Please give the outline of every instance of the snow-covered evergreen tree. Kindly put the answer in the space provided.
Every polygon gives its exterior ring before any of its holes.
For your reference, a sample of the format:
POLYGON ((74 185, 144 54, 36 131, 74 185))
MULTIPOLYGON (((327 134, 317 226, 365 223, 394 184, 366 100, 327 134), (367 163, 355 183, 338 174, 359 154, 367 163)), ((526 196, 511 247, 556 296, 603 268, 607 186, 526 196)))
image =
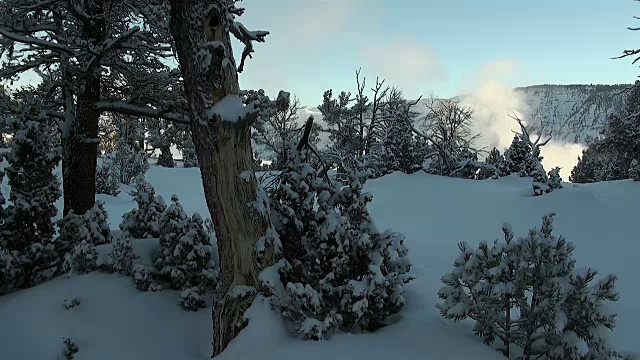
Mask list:
POLYGON ((622 160, 611 148, 607 146, 605 139, 595 139, 587 148, 582 151, 582 156, 578 157, 578 162, 572 170, 569 180, 574 183, 590 183, 602 181, 606 181, 623 179, 628 177, 628 173, 620 172, 623 167, 622 160))
POLYGON ((533 177, 533 184, 534 196, 538 196, 552 191, 554 189, 549 184, 548 176, 541 162, 542 158, 539 155, 539 149, 534 147, 531 153, 528 153, 525 157, 523 167, 520 172, 520 176, 525 177, 533 177))
POLYGON ((86 240, 88 234, 85 227, 81 227, 80 236, 83 236, 82 240, 73 247, 70 252, 65 255, 65 260, 63 266, 63 270, 78 274, 88 273, 95 270, 97 267, 98 254, 94 244, 91 242, 86 240))
POLYGON ((159 256, 155 263, 155 265, 158 270, 159 274, 171 282, 172 288, 179 289, 184 281, 180 273, 174 273, 177 262, 175 251, 179 242, 181 237, 187 232, 188 221, 188 217, 179 201, 177 196, 173 195, 171 199, 171 204, 161 215, 159 219, 159 239, 160 249, 159 256))
POLYGON ((370 194, 361 192, 368 173, 362 170, 349 172, 347 185, 342 188, 331 184, 318 177, 316 170, 308 163, 306 149, 299 150, 292 148, 290 161, 278 187, 271 194, 272 210, 275 228, 282 241, 283 254, 286 265, 282 267, 281 275, 287 294, 286 299, 280 302, 284 316, 295 324, 296 331, 303 339, 320 339, 329 337, 334 330, 339 328, 348 331, 372 331, 382 327, 389 316, 398 312, 404 304, 403 285, 411 280, 409 273, 410 264, 402 235, 388 231, 381 233, 375 227, 366 207, 372 198, 370 194))
POLYGON ((589 144, 588 148, 583 151, 582 156, 572 172, 571 182, 584 183, 625 179, 630 177, 629 170, 634 159, 640 159, 640 81, 636 81, 626 100, 625 107, 615 114, 609 116, 599 138, 589 144))
POLYGON ((144 179, 139 179, 136 183, 136 188, 131 194, 137 205, 137 208, 124 214, 122 223, 120 225, 120 229, 129 233, 134 239, 151 238, 156 238, 160 237, 160 218, 165 210, 166 206, 161 196, 156 196, 154 188, 144 179))
POLYGON ((153 281, 153 276, 155 273, 155 268, 145 265, 140 264, 136 264, 133 268, 133 276, 135 283, 136 289, 143 291, 147 291, 151 290, 151 286, 153 281))
POLYGON ((605 332, 613 329, 615 315, 605 311, 603 305, 618 298, 614 288, 615 277, 609 275, 593 285, 589 284, 595 277, 595 271, 588 270, 586 275, 575 269, 575 261, 572 257, 574 246, 562 237, 552 235, 554 213, 543 216, 543 223, 540 229, 533 229, 524 237, 513 240, 513 232, 507 223, 503 227, 505 242, 495 241, 491 247, 485 242, 480 243, 479 249, 475 251, 466 243, 460 243, 460 254, 454 263, 454 270, 441 278, 445 285, 438 293, 443 302, 437 305, 443 317, 457 321, 469 318, 475 321, 474 332, 488 344, 497 346, 508 358, 513 346, 519 347, 525 360, 545 357, 551 359, 610 359, 618 356, 607 341, 605 332))
POLYGON ((176 195, 172 197, 172 203, 162 215, 160 222, 160 255, 155 264, 158 271, 158 275, 170 282, 172 288, 182 290, 191 289, 201 294, 210 293, 214 290, 217 276, 212 257, 211 239, 204 226, 204 222, 198 213, 189 218, 182 207, 176 195))
POLYGON ((93 243, 96 245, 100 245, 111 242, 111 232, 108 220, 108 213, 104 206, 104 202, 97 200, 93 208, 85 214, 86 221, 92 235, 93 243))
POLYGON ((548 172, 548 184, 551 190, 552 191, 556 189, 559 189, 563 187, 562 183, 562 179, 560 175, 560 170, 562 170, 558 167, 554 167, 551 171, 548 172))
POLYGON ((629 169, 629 177, 633 179, 635 181, 640 181, 640 164, 637 159, 633 159, 631 163, 629 169))
POLYGON ((101 201, 97 201, 93 208, 83 215, 76 215, 72 210, 62 219, 58 223, 59 229, 58 236, 58 240, 63 247, 70 248, 84 240, 95 245, 99 245, 111 242, 111 234, 108 222, 108 215, 101 201))
POLYGON ((118 236, 115 237, 112 250, 109 255, 108 264, 109 270, 126 275, 131 275, 134 270, 134 260, 138 258, 138 256, 134 254, 133 248, 131 242, 131 237, 129 233, 125 232, 121 232, 118 236))
POLYGON ((380 137, 379 143, 372 145, 368 157, 373 166, 371 166, 375 176, 380 176, 395 171, 401 171, 408 174, 415 172, 421 169, 429 148, 425 139, 414 134, 413 123, 419 114, 411 108, 416 104, 406 100, 398 89, 392 88, 382 107, 380 115, 384 122, 384 130, 380 137))
POLYGON ((64 249, 68 249, 62 269, 65 271, 71 271, 75 273, 85 273, 93 271, 97 268, 97 261, 98 255, 95 249, 95 245, 105 244, 111 241, 111 235, 109 226, 107 220, 107 213, 102 202, 97 201, 93 208, 82 215, 76 215, 72 210, 62 219, 58 222, 59 228, 57 243, 59 248, 64 249))
POLYGON ((96 194, 104 194, 114 196, 118 196, 120 192, 119 188, 120 186, 119 178, 117 173, 109 163, 105 164, 103 163, 98 165, 96 171, 96 194))
POLYGON ((25 98, 21 110, 14 122, 15 132, 11 149, 7 156, 8 165, 6 172, 11 189, 9 198, 11 205, 7 207, 3 226, 0 246, 12 258, 11 263, 13 275, 10 287, 23 288, 37 284, 53 274, 53 269, 60 264, 61 256, 54 242, 55 227, 52 218, 58 213, 55 203, 60 196, 59 181, 53 171, 60 160, 59 149, 53 146, 53 140, 47 124, 41 117, 41 109, 36 98, 25 98))
POLYGON ((487 169, 480 169, 478 176, 479 179, 498 178, 498 177, 508 175, 508 170, 506 166, 504 157, 497 148, 494 147, 489 153, 484 161, 487 165, 487 169))
POLYGON ((185 310, 190 311, 196 311, 206 307, 206 304, 204 300, 200 290, 197 288, 188 288, 181 292, 179 301, 179 305, 185 310))
POLYGON ((505 164, 508 173, 521 173, 521 172, 525 166, 525 161, 527 157, 531 150, 527 142, 523 140, 520 135, 515 134, 511 144, 504 154, 505 164))
POLYGON ((183 162, 183 167, 188 168, 195 167, 199 167, 196 151, 195 153, 195 147, 191 138, 189 134, 187 135, 181 144, 180 150, 182 154, 183 162))

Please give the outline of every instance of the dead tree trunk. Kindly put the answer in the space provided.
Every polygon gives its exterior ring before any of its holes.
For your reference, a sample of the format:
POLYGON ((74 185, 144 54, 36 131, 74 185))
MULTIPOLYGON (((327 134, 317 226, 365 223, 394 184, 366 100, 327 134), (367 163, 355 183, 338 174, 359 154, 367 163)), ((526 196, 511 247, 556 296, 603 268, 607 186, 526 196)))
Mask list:
POLYGON ((258 186, 253 168, 249 119, 227 121, 211 111, 214 105, 227 96, 238 96, 239 88, 236 68, 232 52, 229 31, 232 24, 229 18, 230 0, 171 0, 171 16, 170 29, 175 42, 186 93, 193 115, 191 133, 200 166, 206 201, 213 221, 219 250, 222 287, 213 310, 214 326, 213 356, 221 353, 246 324, 243 318, 244 312, 252 303, 260 286, 258 276, 262 268, 273 263, 272 255, 262 257, 261 264, 257 262, 256 245, 259 240, 263 241, 271 222, 267 213, 257 213, 249 204, 262 202, 258 195, 258 186))

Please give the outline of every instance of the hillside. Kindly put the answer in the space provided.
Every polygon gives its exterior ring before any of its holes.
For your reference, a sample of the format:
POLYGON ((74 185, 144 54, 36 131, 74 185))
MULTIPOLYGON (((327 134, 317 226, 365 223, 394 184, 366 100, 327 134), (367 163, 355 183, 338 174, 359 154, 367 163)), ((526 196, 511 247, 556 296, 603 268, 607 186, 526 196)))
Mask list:
MULTIPOLYGON (((525 118, 533 125, 542 124, 545 132, 552 130, 555 139, 563 142, 583 144, 587 135, 597 135, 608 116, 624 106, 626 91, 631 85, 626 84, 616 85, 595 85, 537 85, 515 88, 514 92, 520 102, 519 109, 504 110, 510 112, 521 109, 525 118)), ((304 119, 311 114, 321 121, 321 114, 316 107, 307 107, 300 112, 300 117, 304 119)), ((428 99, 423 99, 416 109, 420 112, 426 112, 425 103, 428 99)), ((464 95, 459 98, 463 98, 470 95, 464 95)))
POLYGON ((624 106, 626 91, 630 85, 536 85, 526 87, 516 88, 515 92, 519 95, 524 103, 525 117, 535 124, 542 124, 545 131, 553 131, 554 138, 563 142, 584 144, 587 135, 595 136, 605 122, 608 116, 624 106))
MULTIPOLYGON (((495 360, 504 359, 501 354, 485 346, 473 333, 470 323, 455 324, 441 319, 435 306, 441 275, 451 270, 459 241, 466 241, 475 246, 482 240, 490 242, 501 236, 501 224, 510 221, 517 236, 524 235, 530 227, 539 226, 541 215, 556 210, 555 232, 575 243, 578 267, 593 266, 604 274, 613 273, 619 276, 620 301, 611 307, 620 316, 612 340, 623 349, 640 352, 636 332, 640 317, 640 285, 634 265, 640 246, 633 236, 637 233, 634 210, 640 197, 640 184, 629 181, 567 186, 550 194, 535 198, 531 196, 530 178, 508 177, 493 181, 475 181, 432 176, 419 172, 412 175, 396 173, 369 182, 366 187, 375 197, 369 209, 379 226, 403 232, 406 236, 417 279, 408 286, 406 295, 407 303, 399 321, 374 334, 338 334, 325 342, 304 342, 287 336, 278 315, 264 303, 256 303, 249 312, 250 324, 219 359, 308 359, 313 360, 363 358, 379 360, 400 356, 404 359, 464 359, 495 360)), ((72 337, 79 347, 76 360, 144 359, 167 360, 209 359, 211 350, 211 314, 208 308, 194 313, 180 310, 177 304, 179 296, 177 291, 145 292, 136 291, 132 279, 116 275, 94 273, 80 276, 62 277, 36 287, 0 297, 0 359, 42 360, 56 359, 62 348, 62 337, 72 337), (63 310, 63 299, 77 297, 81 303, 77 309, 63 310)), ((152 167, 146 177, 166 200, 176 192, 188 213, 198 212, 207 215, 198 169, 152 167)), ((133 208, 134 204, 124 188, 120 197, 100 196, 110 213, 111 228, 116 229, 122 213, 133 208)), ((133 246, 143 262, 150 263, 157 250, 157 241, 137 240, 133 246)), ((99 250, 103 254, 109 250, 107 245, 99 250)))

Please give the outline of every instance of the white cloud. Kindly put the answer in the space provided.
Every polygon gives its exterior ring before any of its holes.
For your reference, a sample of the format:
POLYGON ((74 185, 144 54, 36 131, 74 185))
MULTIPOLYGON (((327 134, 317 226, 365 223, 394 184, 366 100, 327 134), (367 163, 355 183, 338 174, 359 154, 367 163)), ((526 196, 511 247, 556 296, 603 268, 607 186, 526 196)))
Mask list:
POLYGON ((497 147, 501 150, 509 146, 514 136, 513 131, 520 128, 510 115, 523 116, 527 109, 523 99, 514 90, 510 82, 517 72, 517 64, 515 60, 509 59, 502 59, 483 66, 466 78, 470 79, 468 87, 461 89, 461 93, 470 94, 464 97, 463 102, 475 109, 474 130, 484 136, 480 140, 480 145, 488 148, 497 147))
POLYGON ((541 148, 541 154, 543 157, 543 161, 542 161, 544 168, 548 171, 557 166, 561 168, 560 173, 563 181, 567 182, 573 168, 577 163, 578 156, 581 156, 584 146, 579 144, 569 144, 558 142, 554 142, 552 139, 548 144, 541 148))
MULTIPOLYGON (((470 76, 471 82, 469 87, 462 90, 463 94, 471 94, 464 98, 464 103, 474 107, 476 111, 475 115, 474 130, 483 134, 479 144, 488 148, 495 146, 502 151, 510 145, 514 135, 513 131, 520 131, 519 125, 508 115, 514 114, 526 121, 527 106, 519 94, 514 91, 513 80, 519 76, 518 63, 512 59, 502 59, 483 66, 474 74, 470 76)), ((561 177, 567 182, 569 175, 584 147, 579 144, 564 143, 553 140, 540 149, 545 169, 549 170, 557 166, 561 168, 561 177)))

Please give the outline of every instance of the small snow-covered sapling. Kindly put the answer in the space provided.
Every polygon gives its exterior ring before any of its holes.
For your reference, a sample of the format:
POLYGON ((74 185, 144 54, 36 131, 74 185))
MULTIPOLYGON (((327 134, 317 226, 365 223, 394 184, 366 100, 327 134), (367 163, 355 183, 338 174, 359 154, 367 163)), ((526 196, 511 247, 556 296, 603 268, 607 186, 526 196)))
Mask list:
POLYGON ((191 311, 196 311, 202 308, 206 307, 206 304, 200 293, 200 291, 197 287, 193 287, 187 289, 182 292, 180 297, 179 304, 184 310, 191 311))
POLYGON ((63 356, 64 354, 65 359, 69 360, 73 360, 76 353, 78 353, 79 349, 77 345, 71 338, 67 338, 65 337, 63 341, 64 347, 63 356))
POLYGON ((65 310, 70 310, 70 309, 79 307, 80 303, 79 299, 78 298, 74 298, 70 299, 71 298, 66 298, 63 303, 63 308, 64 306, 65 310))
POLYGON ((135 284, 137 289, 142 291, 146 291, 150 290, 150 287, 152 283, 154 272, 155 274, 155 269, 152 267, 140 264, 136 264, 134 267, 134 273, 133 278, 134 276, 135 284))

